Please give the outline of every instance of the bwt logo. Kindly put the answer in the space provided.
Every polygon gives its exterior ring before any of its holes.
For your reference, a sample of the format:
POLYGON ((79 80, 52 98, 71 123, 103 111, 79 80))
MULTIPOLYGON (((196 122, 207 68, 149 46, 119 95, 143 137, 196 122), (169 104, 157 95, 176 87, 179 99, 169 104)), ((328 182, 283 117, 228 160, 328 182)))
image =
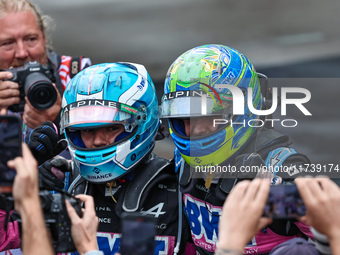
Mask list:
MULTIPOLYGON (((304 115, 308 116, 312 115, 302 104, 309 102, 311 98, 311 94, 309 90, 303 88, 289 87, 281 87, 281 115, 286 116, 286 109, 288 104, 295 105, 304 115), (295 99, 291 99, 287 98, 287 93, 300 93, 304 95, 304 98, 295 99)), ((245 100, 244 95, 241 89, 233 85, 219 84, 214 87, 219 88, 225 88, 230 90, 233 96, 232 107, 233 105, 233 115, 244 115, 244 110, 245 106, 244 104, 245 100)), ((273 87, 272 90, 272 105, 270 109, 261 110, 255 109, 252 103, 253 101, 252 92, 252 88, 248 88, 247 91, 248 95, 247 100, 247 104, 249 109, 253 114, 260 115, 269 115, 273 113, 277 109, 278 101, 278 88, 273 87)), ((203 105, 204 103, 202 99, 202 111, 203 107, 206 108, 206 101, 204 106, 203 105)), ((221 102, 219 95, 218 98, 221 102)))
POLYGON ((137 85, 137 87, 141 92, 145 86, 145 81, 143 77, 139 85, 137 85))

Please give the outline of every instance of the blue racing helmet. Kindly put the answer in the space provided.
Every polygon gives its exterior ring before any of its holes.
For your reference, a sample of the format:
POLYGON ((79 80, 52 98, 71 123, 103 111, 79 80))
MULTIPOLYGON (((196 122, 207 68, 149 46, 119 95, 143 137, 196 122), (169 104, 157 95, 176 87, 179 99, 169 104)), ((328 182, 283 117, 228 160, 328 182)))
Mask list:
POLYGON ((159 126, 159 119, 157 113, 158 102, 154 85, 145 67, 138 64, 120 62, 118 63, 105 63, 91 66, 78 73, 69 83, 66 88, 63 96, 61 118, 61 132, 65 133, 70 153, 80 174, 88 181, 96 183, 105 183, 113 181, 128 173, 141 163, 152 150, 155 143, 155 139, 159 126), (97 148, 86 148, 81 136, 81 130, 106 127, 116 124, 124 125, 124 131, 115 140, 113 144, 97 148))

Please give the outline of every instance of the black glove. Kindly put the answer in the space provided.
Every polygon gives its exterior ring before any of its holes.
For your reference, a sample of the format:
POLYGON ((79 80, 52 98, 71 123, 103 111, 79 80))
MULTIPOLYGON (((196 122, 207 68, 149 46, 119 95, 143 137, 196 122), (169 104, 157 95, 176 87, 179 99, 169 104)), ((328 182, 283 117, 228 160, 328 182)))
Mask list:
POLYGON ((30 132, 25 138, 25 143, 27 144, 36 160, 37 160, 39 165, 57 155, 64 150, 67 146, 67 141, 63 139, 59 140, 58 133, 55 125, 51 121, 46 121, 38 127, 30 132))
POLYGON ((271 178, 275 176, 270 172, 266 170, 266 171, 263 170, 266 165, 262 158, 259 154, 255 153, 250 153, 252 154, 244 154, 237 156, 235 160, 234 165, 237 169, 236 176, 239 179, 244 179, 265 178, 271 178))
POLYGON ((47 161, 43 164, 39 166, 39 189, 55 190, 59 191, 63 189, 64 185, 65 174, 66 172, 70 172, 72 169, 71 161, 64 158, 60 156, 57 156, 51 160, 47 161))

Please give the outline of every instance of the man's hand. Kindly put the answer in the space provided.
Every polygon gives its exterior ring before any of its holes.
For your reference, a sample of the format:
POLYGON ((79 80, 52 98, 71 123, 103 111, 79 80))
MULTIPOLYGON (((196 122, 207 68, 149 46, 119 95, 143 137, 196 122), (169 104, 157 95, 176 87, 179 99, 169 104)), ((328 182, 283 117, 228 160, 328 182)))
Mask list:
POLYGON ((251 181, 240 181, 232 190, 224 204, 221 218, 219 224, 219 237, 218 248, 225 249, 236 250, 243 253, 244 247, 251 239, 259 231, 272 222, 271 219, 262 217, 269 192, 270 182, 268 179, 258 179, 258 178, 251 181))
POLYGON ((72 170, 71 161, 64 158, 60 156, 56 156, 56 157, 49 161, 47 161, 39 167, 39 185, 40 189, 55 190, 59 190, 57 191, 63 190, 64 184, 63 180, 65 179, 65 174, 66 172, 70 172, 72 170))
POLYGON ((325 177, 321 177, 319 178, 296 178, 295 181, 301 196, 307 209, 306 216, 301 217, 300 220, 313 227, 318 231, 328 237, 331 243, 338 243, 340 239, 340 188, 331 180, 325 177))
POLYGON ((83 210, 83 216, 81 219, 78 215, 75 210, 70 203, 66 199, 66 205, 69 216, 72 224, 71 228, 71 232, 72 238, 79 254, 82 255, 89 251, 98 250, 97 239, 96 234, 99 222, 95 212, 94 203, 93 197, 86 195, 77 195, 76 197, 85 203, 85 210, 83 210))
POLYGON ((8 81, 7 79, 11 79, 14 75, 10 72, 6 71, 0 71, 0 109, 6 109, 10 106, 14 104, 16 104, 20 102, 20 96, 19 87, 18 83, 12 81, 8 81))
POLYGON ((43 123, 37 128, 33 130, 25 137, 25 141, 28 146, 36 159, 39 165, 57 155, 64 150, 67 146, 67 141, 62 139, 63 140, 58 140, 59 138, 56 126, 51 122, 48 121, 43 123))
POLYGON ((33 107, 27 98, 26 96, 25 98, 26 102, 24 110, 23 119, 24 123, 29 127, 31 128, 35 128, 39 126, 41 124, 46 121, 54 121, 60 113, 62 100, 60 95, 54 83, 53 85, 57 93, 57 99, 54 105, 50 108, 46 110, 39 110, 33 107))

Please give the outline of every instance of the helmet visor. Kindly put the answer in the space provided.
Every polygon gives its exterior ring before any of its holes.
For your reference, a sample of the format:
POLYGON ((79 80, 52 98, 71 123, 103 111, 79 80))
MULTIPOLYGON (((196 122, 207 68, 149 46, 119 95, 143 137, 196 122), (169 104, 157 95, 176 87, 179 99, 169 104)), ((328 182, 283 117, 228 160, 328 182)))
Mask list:
POLYGON ((214 95, 201 91, 187 90, 189 91, 182 91, 172 92, 167 94, 163 96, 162 100, 161 109, 161 118, 183 118, 196 117, 218 115, 231 115, 233 111, 232 106, 232 98, 218 98, 214 95))
POLYGON ((105 100, 83 100, 68 105, 64 107, 61 116, 61 129, 63 130, 68 127, 72 127, 72 129, 80 128, 87 128, 93 126, 98 126, 110 124, 123 124, 126 132, 131 132, 137 124, 137 120, 138 110, 132 107, 121 103, 105 100))

